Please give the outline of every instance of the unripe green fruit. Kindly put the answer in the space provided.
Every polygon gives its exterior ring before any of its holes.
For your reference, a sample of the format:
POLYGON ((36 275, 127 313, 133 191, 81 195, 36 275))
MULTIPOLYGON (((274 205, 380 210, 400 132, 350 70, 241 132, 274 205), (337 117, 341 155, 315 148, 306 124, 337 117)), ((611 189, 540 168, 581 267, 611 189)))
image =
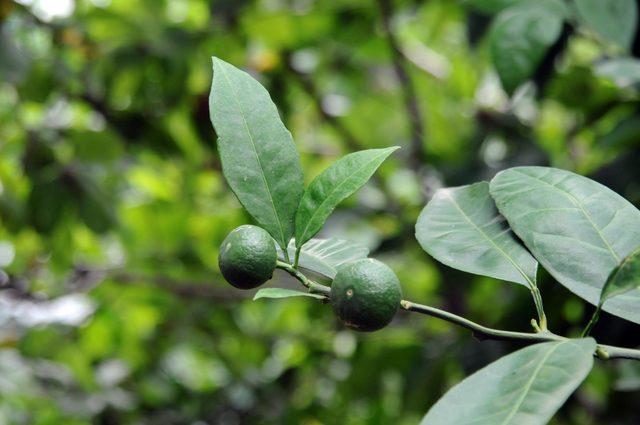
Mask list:
POLYGON ((277 254, 274 242, 270 235, 262 228, 251 225, 244 225, 232 230, 222 243, 218 259, 220 269, 225 279, 232 285, 240 289, 251 289, 259 286, 271 278, 276 265, 277 254))
POLYGON ((335 313, 346 326, 359 331, 374 331, 382 328, 391 322, 399 306, 402 296, 400 284, 397 277, 393 271, 383 263, 374 259, 361 259, 339 267, 331 287, 331 302, 335 313))

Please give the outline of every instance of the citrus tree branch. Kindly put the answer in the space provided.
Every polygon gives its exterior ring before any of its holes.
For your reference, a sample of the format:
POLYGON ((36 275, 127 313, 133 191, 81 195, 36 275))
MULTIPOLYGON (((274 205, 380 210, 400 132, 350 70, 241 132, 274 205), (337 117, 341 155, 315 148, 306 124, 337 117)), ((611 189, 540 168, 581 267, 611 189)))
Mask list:
MULTIPOLYGON (((519 332, 496 329, 484 326, 465 318, 438 308, 408 301, 403 299, 399 306, 404 310, 423 314, 440 319, 472 331, 478 339, 483 340, 522 341, 531 343, 568 340, 568 338, 544 330, 536 333, 519 332)), ((285 271, 295 278, 312 293, 321 294, 328 298, 331 292, 331 288, 308 279, 303 273, 291 265, 278 260, 276 267, 285 271)), ((627 359, 640 360, 640 350, 599 344, 595 356, 603 360, 622 358, 627 359)))

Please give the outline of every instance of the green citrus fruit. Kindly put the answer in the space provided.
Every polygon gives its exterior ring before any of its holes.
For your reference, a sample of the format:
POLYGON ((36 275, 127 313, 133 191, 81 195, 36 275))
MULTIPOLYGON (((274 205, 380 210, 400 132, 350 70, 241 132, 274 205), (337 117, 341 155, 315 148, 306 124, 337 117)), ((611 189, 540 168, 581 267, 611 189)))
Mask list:
POLYGON ((222 243, 218 259, 220 269, 225 279, 232 285, 240 289, 251 289, 259 286, 271 278, 276 265, 277 254, 274 242, 270 235, 262 228, 251 225, 243 225, 231 231, 222 243))
POLYGON ((372 259, 361 259, 339 267, 331 287, 331 302, 335 313, 346 326, 361 331, 374 331, 385 327, 393 318, 399 306, 402 296, 400 284, 394 272, 382 262, 372 259))

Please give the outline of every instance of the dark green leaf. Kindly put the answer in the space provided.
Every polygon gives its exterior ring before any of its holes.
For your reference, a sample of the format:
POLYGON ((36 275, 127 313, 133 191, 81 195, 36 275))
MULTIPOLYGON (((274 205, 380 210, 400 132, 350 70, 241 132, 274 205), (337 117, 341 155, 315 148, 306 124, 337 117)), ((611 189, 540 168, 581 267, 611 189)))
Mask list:
POLYGON ((105 195, 97 185, 86 176, 79 176, 78 179, 80 192, 79 197, 78 211, 81 218, 90 229, 97 233, 103 233, 107 231, 112 227, 116 220, 113 211, 113 203, 109 202, 105 195))
POLYGON ((295 225, 296 245, 300 247, 315 235, 338 204, 363 186, 387 157, 400 147, 396 146, 384 149, 373 149, 356 152, 345 156, 334 163, 316 177, 305 191, 296 215, 295 225))
POLYGON ((492 59, 504 88, 510 95, 521 84, 531 77, 548 49, 559 37, 566 12, 565 6, 559 0, 545 0, 532 2, 523 2, 505 10, 498 15, 493 23, 490 35, 490 44, 492 59))
POLYGON ((499 12, 518 3, 522 2, 527 0, 463 0, 463 3, 477 10, 487 13, 491 14, 499 12))
POLYGON ((633 0, 576 0, 575 2, 579 18, 604 38, 626 49, 629 49, 634 37, 638 16, 637 3, 633 0))
POLYGON ((41 181, 35 182, 29 195, 28 202, 28 210, 30 217, 30 222, 38 232, 45 233, 51 232, 63 215, 65 208, 71 197, 68 190, 59 178, 49 181, 41 181))
MULTIPOLYGON (((541 264, 551 273, 556 280, 576 294, 593 304, 598 304, 601 291, 611 271, 637 246, 640 239, 640 211, 616 193, 594 181, 567 171, 544 167, 516 167, 504 171, 496 175, 490 184, 490 191, 500 211, 507 219, 511 227, 541 264)), ((640 293, 631 292, 615 298, 606 303, 604 309, 608 312, 640 324, 640 293)))
POLYGON ((498 212, 493 200, 489 194, 489 185, 486 181, 471 185, 438 190, 432 199, 425 207, 419 217, 416 226, 416 237, 425 251, 438 260, 447 265, 461 270, 521 284, 531 288, 536 287, 537 262, 521 244, 509 228, 504 219, 498 212))
MULTIPOLYGON (((365 247, 353 242, 335 238, 327 239, 312 239, 303 246, 300 254, 299 263, 300 267, 331 279, 335 277, 337 267, 348 262, 367 257, 369 250, 365 247)), ((293 257, 296 249, 294 240, 288 246, 289 256, 293 257)), ((282 260, 282 251, 279 249, 279 255, 282 260)))
POLYGON ((590 338, 584 339, 536 344, 520 350, 498 360, 473 374, 447 392, 431 409, 422 421, 422 425, 498 425, 546 425, 554 414, 587 376, 593 365, 593 357, 596 347, 595 341, 590 338))
POLYGON ((600 301, 601 306, 607 299, 631 292, 637 292, 636 296, 638 300, 637 307, 640 310, 640 245, 635 251, 630 254, 621 262, 619 266, 615 268, 609 276, 602 290, 600 301))
POLYGON ((277 299, 281 298, 300 297, 309 297, 319 299, 323 299, 327 298, 321 295, 298 291, 289 289, 279 288, 263 288, 258 290, 253 299, 254 300, 265 298, 277 299))
POLYGON ((302 173, 299 158, 290 134, 281 121, 278 112, 267 91, 254 79, 248 74, 217 58, 213 58, 214 75, 209 102, 211 120, 219 137, 218 144, 224 175, 239 200, 256 221, 271 234, 281 247, 286 247, 293 234, 294 228, 294 216, 303 192, 302 173))

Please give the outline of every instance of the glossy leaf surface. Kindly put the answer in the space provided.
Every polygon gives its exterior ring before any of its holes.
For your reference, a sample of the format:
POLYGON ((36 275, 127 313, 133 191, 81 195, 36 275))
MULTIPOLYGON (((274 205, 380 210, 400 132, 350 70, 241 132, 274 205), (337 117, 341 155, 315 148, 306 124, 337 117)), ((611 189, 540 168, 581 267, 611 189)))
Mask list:
MULTIPOLYGON (((348 262, 367 257, 370 251, 367 248, 354 242, 335 238, 327 239, 312 239, 303 246, 300 254, 299 263, 300 267, 331 279, 335 277, 337 267, 348 262)), ((292 259, 295 252, 295 241, 291 241, 288 250, 292 259)), ((282 259, 282 251, 278 249, 278 255, 282 259)))
POLYGON ((351 195, 364 185, 387 157, 400 147, 395 147, 381 149, 371 149, 348 154, 331 165, 314 179, 304 193, 297 212, 295 222, 296 230, 295 234, 297 247, 301 246, 315 235, 338 204, 351 195))
POLYGON ((219 59, 213 58, 213 80, 209 102, 211 120, 218 136, 218 144, 224 176, 241 203, 260 225, 268 231, 281 247, 286 247, 293 234, 295 213, 302 195, 302 173, 299 157, 289 132, 283 125, 276 108, 265 88, 248 74, 219 59))
POLYGON ((540 425, 547 424, 553 415, 587 376, 593 365, 593 354, 597 346, 592 338, 536 344, 522 349, 498 360, 473 374, 447 392, 431 409, 423 419, 422 425, 540 425))
MULTIPOLYGON (((640 239, 640 212, 626 200, 606 187, 585 177, 563 170, 544 167, 516 167, 498 173, 490 183, 490 191, 500 211, 507 219, 511 227, 541 264, 550 272, 557 281, 582 298, 596 305, 599 301, 601 291, 611 271, 637 246, 640 239)), ((640 294, 626 293, 607 302, 604 307, 606 311, 640 324, 640 294)))
POLYGON ((416 237, 424 250, 442 263, 461 270, 521 284, 530 287, 535 286, 537 266, 537 262, 514 235, 505 220, 499 213, 489 193, 489 185, 486 181, 470 185, 438 190, 419 216, 416 226, 416 237))

